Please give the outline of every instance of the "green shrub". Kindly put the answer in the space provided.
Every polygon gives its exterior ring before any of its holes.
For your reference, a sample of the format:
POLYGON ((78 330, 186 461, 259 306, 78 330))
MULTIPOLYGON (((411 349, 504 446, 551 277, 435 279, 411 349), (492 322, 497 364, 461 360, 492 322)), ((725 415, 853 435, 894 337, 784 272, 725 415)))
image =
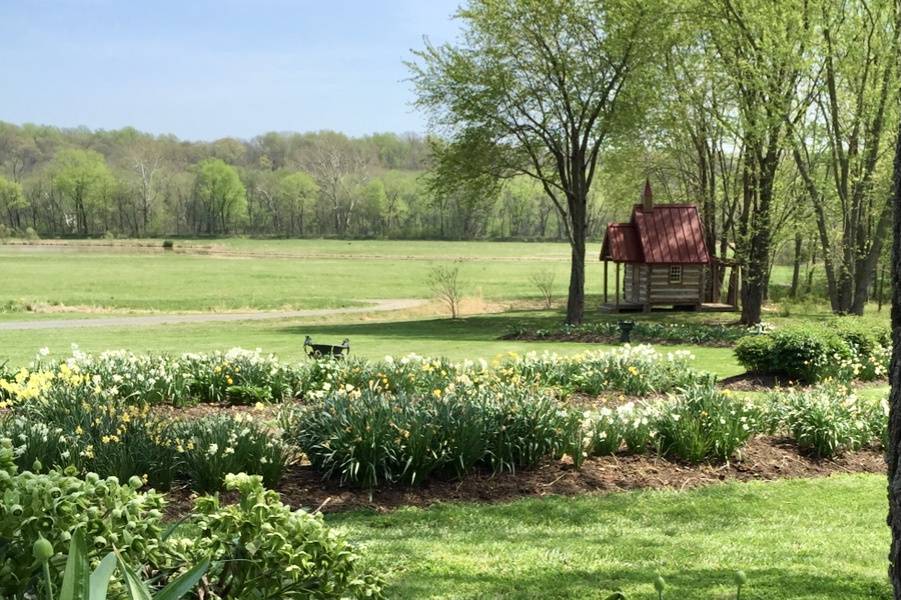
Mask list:
POLYGON ((718 391, 712 379, 684 389, 657 406, 654 423, 660 448, 664 454, 694 463, 710 460, 726 461, 733 457, 752 435, 760 431, 761 423, 759 411, 750 403, 738 399, 728 392, 718 391))
POLYGON ((850 347, 838 334, 826 329, 815 329, 808 326, 796 326, 778 330, 772 334, 773 342, 773 367, 790 379, 812 383, 831 377, 835 378, 848 379, 852 375, 846 368, 853 358, 850 347))
POLYGON ((292 455, 291 449, 274 434, 248 416, 239 414, 234 416, 214 415, 195 420, 180 421, 172 425, 172 436, 177 439, 178 465, 179 472, 191 482, 193 490, 204 492, 221 490, 227 474, 242 472, 261 476, 264 483, 269 487, 275 487, 279 482, 292 455))
POLYGON ((735 353, 739 362, 750 372, 783 375, 791 380, 812 383, 830 378, 848 381, 856 379, 873 380, 886 376, 891 352, 890 334, 885 327, 875 327, 850 317, 829 321, 828 327, 793 326, 767 334, 743 337, 736 346, 735 353))
POLYGON ((851 372, 849 377, 866 381, 871 381, 887 375, 891 354, 892 341, 890 328, 870 324, 863 321, 858 317, 845 317, 834 320, 831 324, 836 334, 846 342, 851 350, 852 356, 851 362, 844 367, 851 372))
POLYGON ((735 347, 734 352, 739 363, 748 371, 752 373, 765 374, 773 371, 774 340, 771 335, 752 335, 741 338, 737 343, 735 347))
POLYGON ((887 412, 881 403, 863 400, 855 395, 845 386, 832 382, 806 390, 789 390, 768 395, 771 431, 786 431, 796 442, 800 449, 815 456, 829 458, 866 445, 882 443, 886 436, 887 412))
POLYGON ((238 503, 223 506, 217 497, 202 497, 196 501, 194 515, 187 525, 197 534, 188 539, 174 539, 173 544, 187 548, 186 554, 197 562, 211 557, 213 565, 208 576, 215 597, 252 598, 257 600, 306 599, 383 598, 381 579, 360 569, 360 556, 351 545, 324 524, 321 515, 312 515, 302 510, 293 511, 280 501, 277 492, 264 490, 261 478, 242 474, 227 476, 225 488, 239 492, 238 503))

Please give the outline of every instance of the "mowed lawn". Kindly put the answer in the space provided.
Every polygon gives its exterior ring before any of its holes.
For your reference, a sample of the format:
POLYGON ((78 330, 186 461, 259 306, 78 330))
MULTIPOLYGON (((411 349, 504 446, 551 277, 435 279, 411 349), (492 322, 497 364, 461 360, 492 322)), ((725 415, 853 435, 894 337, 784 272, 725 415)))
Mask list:
MULTIPOLYGON (((560 314, 542 311, 529 311, 476 316, 455 320, 444 318, 424 318, 412 320, 367 322, 365 316, 347 315, 334 318, 335 323, 298 319, 156 326, 0 331, 0 362, 7 359, 11 365, 27 365, 39 348, 48 347, 56 357, 67 355, 73 342, 83 350, 94 352, 122 348, 138 352, 164 352, 173 353, 224 350, 233 347, 258 348, 277 354, 284 362, 304 359, 302 344, 307 335, 322 343, 339 343, 345 338, 350 338, 352 354, 377 359, 390 355, 418 354, 426 356, 439 356, 457 360, 483 358, 487 360, 507 352, 548 351, 569 354, 591 349, 609 348, 609 345, 562 342, 529 342, 501 340, 502 335, 519 326, 547 326, 562 321, 560 314)), ((663 352, 686 348, 695 354, 697 367, 724 377, 740 373, 742 369, 735 360, 731 349, 680 345, 659 347, 663 352)))
POLYGON ((665 599, 734 599, 733 572, 741 568, 750 580, 742 599, 891 599, 886 573, 889 533, 884 521, 887 509, 885 477, 878 475, 845 475, 826 478, 717 485, 693 491, 648 491, 574 497, 531 498, 504 504, 444 504, 425 509, 405 508, 386 514, 358 513, 327 516, 327 522, 343 526, 351 538, 365 545, 368 556, 390 575, 389 598, 504 598, 579 599, 606 598, 613 590, 622 589, 630 599, 657 599, 651 583, 658 572, 670 584, 665 599))

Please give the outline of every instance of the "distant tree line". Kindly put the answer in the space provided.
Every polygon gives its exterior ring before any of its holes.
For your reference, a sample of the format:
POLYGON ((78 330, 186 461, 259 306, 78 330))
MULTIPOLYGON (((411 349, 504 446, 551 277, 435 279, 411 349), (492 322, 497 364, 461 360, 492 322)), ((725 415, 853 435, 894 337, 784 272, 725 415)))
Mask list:
POLYGON ((558 239, 564 235, 559 219, 539 188, 527 180, 511 181, 502 188, 491 186, 446 193, 432 185, 424 175, 431 166, 431 140, 414 135, 376 134, 354 139, 331 131, 312 133, 267 133, 249 140, 227 138, 211 142, 187 142, 171 136, 154 136, 129 128, 109 132, 0 123, 0 236, 23 235, 54 236, 213 236, 242 234, 293 237, 315 236, 453 239, 517 238, 558 239))

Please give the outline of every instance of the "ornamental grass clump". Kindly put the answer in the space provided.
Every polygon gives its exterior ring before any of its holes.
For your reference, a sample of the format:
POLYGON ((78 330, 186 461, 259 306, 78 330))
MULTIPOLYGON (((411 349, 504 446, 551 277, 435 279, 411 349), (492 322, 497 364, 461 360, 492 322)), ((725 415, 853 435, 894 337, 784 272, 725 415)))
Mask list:
POLYGON ((88 382, 94 387, 109 392, 132 403, 142 405, 170 404, 176 406, 185 406, 201 402, 229 402, 237 404, 278 401, 294 396, 298 380, 298 370, 283 365, 272 355, 262 355, 259 350, 249 351, 236 348, 225 353, 187 354, 177 357, 166 355, 140 355, 122 350, 110 351, 95 355, 82 352, 73 346, 72 356, 60 361, 51 360, 47 349, 42 349, 32 364, 14 373, 0 376, 0 401, 19 404, 41 399, 51 388, 88 382))
POLYGON ((203 402, 224 402, 229 401, 240 404, 254 404, 261 400, 278 402, 294 396, 299 383, 299 375, 297 370, 282 364, 274 354, 264 355, 259 348, 252 351, 239 348, 233 348, 225 353, 217 352, 207 354, 187 353, 178 358, 181 367, 190 378, 189 393, 191 397, 203 402))
POLYGON ((586 452, 591 456, 601 456, 613 454, 620 450, 623 442, 624 426, 619 413, 607 407, 603 407, 596 411, 586 411, 583 425, 587 432, 586 452))
POLYGON ((248 415, 239 414, 233 416, 214 415, 195 420, 178 421, 171 425, 177 459, 177 468, 180 475, 191 482, 192 489, 202 492, 209 492, 221 490, 227 474, 242 472, 260 476, 267 487, 275 487, 281 479, 287 465, 294 457, 290 447, 281 440, 277 434, 248 415))
POLYGON ((659 449, 663 454, 693 463, 708 461, 727 461, 734 457, 751 436, 761 430, 761 418, 759 410, 750 402, 738 399, 727 390, 721 391, 716 388, 714 380, 710 378, 707 382, 699 382, 680 390, 656 406, 656 413, 653 425, 658 438, 659 449))
POLYGON ((491 388, 451 385, 444 389, 436 388, 426 395, 404 393, 393 394, 371 389, 343 388, 330 393, 315 404, 299 409, 294 417, 299 421, 297 442, 316 469, 325 477, 371 488, 387 483, 419 484, 434 476, 463 476, 479 465, 498 471, 510 471, 535 465, 542 458, 561 455, 573 446, 574 428, 581 420, 571 418, 571 411, 561 406, 552 394, 529 387, 499 384, 491 388))
POLYGON ((887 422, 887 404, 861 399, 847 387, 835 381, 829 381, 808 390, 791 390, 772 393, 768 397, 771 414, 769 421, 771 430, 777 432, 784 431, 794 439, 800 449, 817 457, 830 458, 867 445, 882 443, 886 436, 887 422))
POLYGON ((596 411, 585 412, 585 420, 587 453, 591 456, 601 456, 613 454, 624 448, 630 452, 638 454, 646 452, 655 442, 657 433, 653 426, 654 408, 650 405, 628 402, 615 408, 603 407, 596 411))

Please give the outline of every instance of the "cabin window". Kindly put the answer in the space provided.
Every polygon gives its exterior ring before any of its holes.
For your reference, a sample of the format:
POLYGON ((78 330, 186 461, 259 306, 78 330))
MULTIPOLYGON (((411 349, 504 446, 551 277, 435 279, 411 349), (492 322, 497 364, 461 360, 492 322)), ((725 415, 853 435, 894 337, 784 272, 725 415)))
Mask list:
POLYGON ((675 265, 670 267, 669 278, 669 283, 682 284, 682 274, 683 274, 681 265, 675 265))

